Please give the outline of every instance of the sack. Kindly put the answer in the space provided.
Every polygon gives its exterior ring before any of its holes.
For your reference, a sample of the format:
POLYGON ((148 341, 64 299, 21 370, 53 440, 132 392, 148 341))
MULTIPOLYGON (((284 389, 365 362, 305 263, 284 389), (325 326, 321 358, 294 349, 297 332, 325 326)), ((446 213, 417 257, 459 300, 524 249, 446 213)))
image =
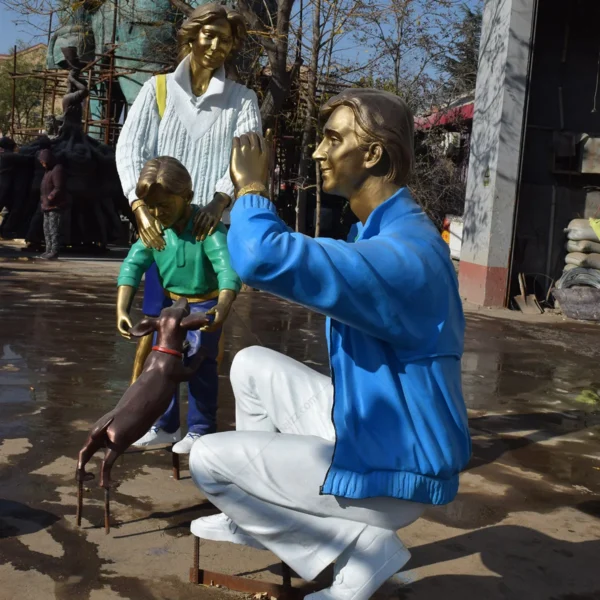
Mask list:
POLYGON ((570 221, 567 228, 570 229, 584 229, 590 227, 590 224, 588 219, 572 219, 574 220, 570 221))
POLYGON ((589 224, 584 228, 575 228, 571 229, 569 228, 565 230, 568 239, 575 241, 587 240, 596 242, 600 242, 600 240, 590 225, 589 224))
POLYGON ((567 254, 565 261, 567 265, 573 265, 584 268, 600 269, 600 254, 596 253, 586 254, 577 252, 567 254))
POLYGON ((600 253, 600 242, 595 242, 587 240, 581 240, 577 241, 573 240, 569 240, 566 245, 567 252, 580 253, 600 253))
POLYGON ((596 219, 590 218, 589 223, 594 232, 599 239, 600 237, 600 219, 596 219))
POLYGON ((576 267, 575 265, 567 265, 564 270, 563 274, 556 284, 556 289, 567 289, 572 287, 585 286, 600 289, 600 271, 593 269, 588 269, 576 267))

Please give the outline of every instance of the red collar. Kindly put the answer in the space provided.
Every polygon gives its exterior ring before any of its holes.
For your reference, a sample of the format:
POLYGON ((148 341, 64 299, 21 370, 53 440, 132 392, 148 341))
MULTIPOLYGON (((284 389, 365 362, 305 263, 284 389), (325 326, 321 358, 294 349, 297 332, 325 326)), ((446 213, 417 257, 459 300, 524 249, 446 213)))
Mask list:
POLYGON ((183 358, 183 353, 178 351, 163 347, 159 346, 153 346, 151 351, 155 351, 175 356, 179 358, 183 358))

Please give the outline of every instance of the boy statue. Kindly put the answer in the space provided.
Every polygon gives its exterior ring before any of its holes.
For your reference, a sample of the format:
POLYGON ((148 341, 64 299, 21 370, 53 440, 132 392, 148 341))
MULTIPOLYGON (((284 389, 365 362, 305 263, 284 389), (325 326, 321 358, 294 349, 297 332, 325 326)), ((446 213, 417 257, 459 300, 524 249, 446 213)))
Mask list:
POLYGON ((132 302, 143 275, 154 261, 165 292, 164 307, 182 297, 187 298, 192 313, 201 312, 214 316, 212 323, 198 331, 189 331, 187 338, 189 345, 186 358, 189 359, 201 349, 207 356, 189 383, 188 433, 182 440, 180 431, 178 394, 176 394, 166 412, 146 435, 133 445, 140 446, 177 442, 172 451, 179 454, 188 454, 194 442, 202 435, 215 432, 218 390, 217 358, 222 325, 241 286, 241 281, 231 267, 227 244, 226 228, 221 224, 203 241, 198 241, 193 232, 194 219, 199 208, 191 204, 193 196, 191 176, 182 163, 171 157, 162 156, 148 161, 142 170, 136 189, 137 197, 143 199, 153 217, 159 221, 164 229, 165 248, 160 251, 146 247, 140 239, 132 247, 122 265, 118 279, 117 316, 117 329, 127 339, 132 323, 129 315, 132 302))

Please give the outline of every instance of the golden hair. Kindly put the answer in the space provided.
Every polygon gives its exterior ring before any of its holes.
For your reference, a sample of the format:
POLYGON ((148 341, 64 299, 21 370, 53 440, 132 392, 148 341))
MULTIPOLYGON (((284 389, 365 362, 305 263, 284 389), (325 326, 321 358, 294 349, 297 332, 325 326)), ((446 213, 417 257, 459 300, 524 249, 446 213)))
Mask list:
POLYGON ((219 19, 224 19, 228 21, 231 27, 233 40, 233 46, 227 62, 231 61, 235 55, 241 48, 247 36, 246 24, 242 15, 226 6, 214 3, 208 3, 200 6, 194 10, 183 24, 178 32, 177 38, 178 54, 178 63, 181 63, 191 52, 190 44, 196 40, 202 27, 207 24, 219 19))
POLYGON ((321 117, 327 119, 338 106, 346 106, 352 109, 357 124, 365 134, 359 134, 360 141, 365 145, 365 149, 372 143, 380 143, 384 150, 384 154, 381 166, 385 171, 385 178, 401 186, 405 186, 411 177, 415 162, 414 149, 414 120, 412 112, 406 102, 396 95, 379 90, 363 88, 348 88, 328 101, 321 110, 321 117))
POLYGON ((191 176, 185 166, 177 159, 167 156, 162 156, 150 160, 145 164, 141 172, 136 188, 136 192, 137 198, 143 200, 148 197, 154 187, 159 186, 168 194, 179 196, 191 203, 193 196, 193 189, 191 176))

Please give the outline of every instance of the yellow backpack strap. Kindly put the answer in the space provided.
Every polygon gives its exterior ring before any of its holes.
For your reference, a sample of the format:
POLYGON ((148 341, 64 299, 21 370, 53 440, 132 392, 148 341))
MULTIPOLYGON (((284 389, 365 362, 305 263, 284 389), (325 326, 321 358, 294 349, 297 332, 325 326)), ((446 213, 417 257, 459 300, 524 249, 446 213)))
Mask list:
POLYGON ((156 76, 156 98, 159 115, 162 120, 165 112, 166 106, 167 93, 166 76, 165 74, 160 74, 156 76))

